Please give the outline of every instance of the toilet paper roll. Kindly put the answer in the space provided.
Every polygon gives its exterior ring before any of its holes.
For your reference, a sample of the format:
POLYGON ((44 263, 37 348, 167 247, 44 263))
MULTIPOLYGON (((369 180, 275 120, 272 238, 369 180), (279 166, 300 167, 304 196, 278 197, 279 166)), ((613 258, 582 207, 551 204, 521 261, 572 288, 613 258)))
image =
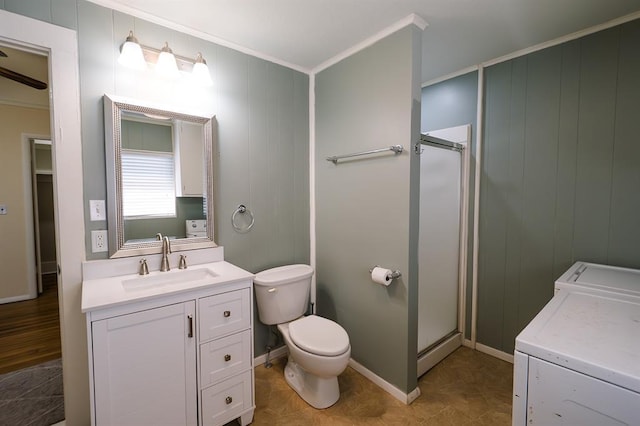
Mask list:
POLYGON ((391 283, 392 279, 392 271, 388 269, 379 267, 374 267, 371 273, 371 277, 374 282, 382 285, 387 286, 391 283))

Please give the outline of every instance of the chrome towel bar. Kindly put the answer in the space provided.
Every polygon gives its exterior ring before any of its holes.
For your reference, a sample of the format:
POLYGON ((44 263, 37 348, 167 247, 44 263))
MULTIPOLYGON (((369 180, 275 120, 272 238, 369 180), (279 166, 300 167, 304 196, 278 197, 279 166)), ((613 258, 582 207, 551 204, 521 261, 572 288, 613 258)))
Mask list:
POLYGON ((392 151, 396 154, 401 153, 404 149, 402 145, 395 145, 384 148, 378 149, 349 154, 327 157, 326 160, 337 164, 339 160, 347 158, 372 154, 384 152, 388 151, 392 151))

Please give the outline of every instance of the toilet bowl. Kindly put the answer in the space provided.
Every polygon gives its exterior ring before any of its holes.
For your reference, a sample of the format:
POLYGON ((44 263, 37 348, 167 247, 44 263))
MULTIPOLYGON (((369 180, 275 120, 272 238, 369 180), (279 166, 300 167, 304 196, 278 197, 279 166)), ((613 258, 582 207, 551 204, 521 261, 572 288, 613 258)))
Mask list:
POLYGON ((300 397, 313 407, 321 409, 329 407, 337 402, 340 394, 337 376, 344 371, 350 358, 351 351, 348 334, 340 325, 328 319, 315 315, 303 316, 307 308, 311 277, 314 269, 307 265, 289 265, 271 269, 258 273, 254 279, 256 299, 260 321, 268 325, 276 325, 284 340, 289 352, 288 362, 285 368, 285 379, 291 388, 297 392, 300 397))

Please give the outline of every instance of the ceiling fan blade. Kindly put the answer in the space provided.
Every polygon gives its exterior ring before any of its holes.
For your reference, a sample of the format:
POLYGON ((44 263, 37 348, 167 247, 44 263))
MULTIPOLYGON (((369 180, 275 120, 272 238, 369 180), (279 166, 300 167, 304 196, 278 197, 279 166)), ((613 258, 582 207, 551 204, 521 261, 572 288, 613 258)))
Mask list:
POLYGON ((10 79, 19 83, 24 84, 39 90, 43 90, 47 88, 47 84, 43 82, 13 71, 3 67, 0 67, 0 76, 10 79))

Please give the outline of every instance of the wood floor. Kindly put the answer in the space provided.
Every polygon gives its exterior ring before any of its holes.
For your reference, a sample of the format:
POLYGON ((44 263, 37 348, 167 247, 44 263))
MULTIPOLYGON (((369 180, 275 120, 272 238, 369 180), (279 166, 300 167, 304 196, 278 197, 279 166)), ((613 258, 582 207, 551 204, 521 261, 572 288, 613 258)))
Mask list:
POLYGON ((57 286, 57 278, 55 274, 48 274, 43 276, 43 293, 36 299, 0 305, 0 375, 61 357, 60 329, 57 286))

